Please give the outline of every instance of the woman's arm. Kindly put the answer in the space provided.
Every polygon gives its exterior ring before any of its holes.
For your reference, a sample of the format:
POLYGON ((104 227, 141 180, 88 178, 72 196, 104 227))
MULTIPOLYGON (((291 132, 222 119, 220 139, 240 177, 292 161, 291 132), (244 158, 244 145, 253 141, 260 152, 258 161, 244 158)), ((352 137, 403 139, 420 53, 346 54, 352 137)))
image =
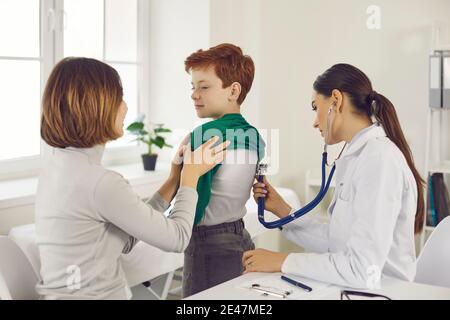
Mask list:
POLYGON ((144 203, 140 198, 132 189, 128 182, 119 175, 113 172, 107 172, 98 183, 94 195, 94 202, 101 217, 107 221, 112 223, 123 230, 130 235, 149 244, 157 247, 163 250, 173 252, 181 252, 187 247, 191 234, 198 194, 194 188, 186 186, 179 189, 178 195, 170 218, 168 218, 159 211, 144 203))
POLYGON ((308 252, 323 253, 328 252, 329 246, 329 239, 328 235, 329 231, 329 222, 321 221, 318 217, 306 214, 306 216, 301 217, 282 227, 282 234, 285 238, 302 247, 308 252))
POLYGON ((253 196, 257 204, 260 197, 264 198, 265 206, 265 210, 272 212, 274 214, 280 218, 286 217, 290 213, 292 209, 276 190, 271 185, 268 181, 265 175, 262 183, 256 182, 253 186, 253 196))
POLYGON ((161 213, 142 201, 123 177, 113 171, 107 171, 98 182, 93 193, 93 202, 100 217, 120 228, 130 235, 149 244, 166 251, 183 252, 187 246, 190 239, 198 197, 196 188, 199 177, 211 169, 218 163, 222 162, 226 153, 225 148, 229 145, 228 141, 217 146, 211 147, 219 139, 213 138, 194 151, 187 150, 185 154, 185 164, 180 177, 180 186, 171 216, 168 218, 161 213), (195 163, 194 159, 200 159, 195 163))
MULTIPOLYGON (((282 227, 282 233, 286 238, 309 251, 316 252, 328 252, 328 223, 324 223, 313 217, 307 215, 291 222, 282 227)), ((253 185, 253 197, 257 203, 260 197, 265 198, 265 209, 273 213, 280 218, 282 218, 294 212, 295 210, 291 208, 276 190, 268 181, 265 176, 263 183, 257 182, 253 185)))
MULTIPOLYGON (((395 228, 402 204, 403 179, 401 171, 395 164, 395 159, 383 159, 378 155, 365 160, 363 168, 359 168, 360 172, 354 174, 362 178, 356 184, 356 193, 352 203, 355 220, 350 228, 349 237, 344 248, 340 251, 319 254, 315 253, 291 253, 283 260, 281 269, 276 270, 334 284, 359 288, 367 288, 372 282, 378 280, 372 278, 376 270, 380 276, 392 245, 395 228)), ((246 256, 247 261, 255 261, 251 264, 246 266, 247 271, 260 271, 259 262, 264 260, 268 253, 260 252, 256 255, 250 251, 246 256)), ((410 241, 414 241, 413 234, 413 226, 411 226, 411 237, 410 241)))

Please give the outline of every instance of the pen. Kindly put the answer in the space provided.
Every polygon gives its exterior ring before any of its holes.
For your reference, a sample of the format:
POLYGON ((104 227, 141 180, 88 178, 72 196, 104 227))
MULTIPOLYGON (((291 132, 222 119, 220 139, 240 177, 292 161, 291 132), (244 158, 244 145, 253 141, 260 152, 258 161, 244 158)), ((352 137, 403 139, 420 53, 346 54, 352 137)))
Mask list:
POLYGON ((312 290, 312 288, 306 285, 294 280, 283 275, 282 274, 281 279, 297 287, 301 288, 306 291, 309 292, 313 291, 312 290))
POLYGON ((278 293, 263 289, 262 290, 258 284, 253 284, 251 288, 253 290, 261 292, 265 295, 270 295, 281 298, 286 298, 286 295, 284 294, 278 293))

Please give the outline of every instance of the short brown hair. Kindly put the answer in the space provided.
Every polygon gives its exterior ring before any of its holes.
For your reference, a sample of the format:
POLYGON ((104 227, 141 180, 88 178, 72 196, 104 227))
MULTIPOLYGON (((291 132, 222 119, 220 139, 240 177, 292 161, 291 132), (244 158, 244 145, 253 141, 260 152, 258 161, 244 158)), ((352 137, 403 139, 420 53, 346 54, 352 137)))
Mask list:
POLYGON ((199 50, 188 57, 185 61, 185 68, 186 72, 190 72, 191 69, 206 68, 213 66, 217 75, 221 80, 223 84, 223 89, 229 86, 234 82, 238 82, 241 86, 241 92, 237 102, 240 106, 242 104, 251 88, 254 77, 255 69, 254 63, 250 56, 243 54, 241 48, 232 44, 224 43, 211 48, 208 50, 199 50))
POLYGON ((119 107, 123 98, 123 90, 120 77, 116 70, 110 66, 95 59, 70 57, 62 60, 54 67, 47 82, 42 101, 41 136, 46 143, 54 147, 63 148, 69 147, 88 148, 119 138, 119 134, 114 127, 119 107))

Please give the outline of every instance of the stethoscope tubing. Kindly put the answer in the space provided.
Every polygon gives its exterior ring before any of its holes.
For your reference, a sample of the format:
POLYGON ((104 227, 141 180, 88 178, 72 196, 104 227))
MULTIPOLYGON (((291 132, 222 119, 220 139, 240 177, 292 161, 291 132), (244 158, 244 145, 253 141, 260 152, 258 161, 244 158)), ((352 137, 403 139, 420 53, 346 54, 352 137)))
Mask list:
MULTIPOLYGON (((326 194, 330 186, 336 167, 336 162, 341 156, 347 144, 344 145, 338 157, 334 162, 328 177, 326 179, 326 167, 328 166, 327 159, 327 144, 329 141, 329 135, 331 127, 331 119, 330 119, 332 108, 331 106, 328 111, 327 120, 327 131, 325 137, 324 151, 322 154, 322 170, 321 172, 322 178, 320 190, 314 199, 303 207, 287 216, 274 221, 267 222, 264 217, 265 207, 265 198, 263 197, 258 198, 258 219, 263 226, 269 229, 280 228, 284 225, 312 211, 319 204, 326 194)), ((264 175, 258 175, 257 181, 263 183, 264 175)))
MULTIPOLYGON (((264 217, 265 207, 265 199, 262 197, 258 198, 258 219, 263 226, 269 229, 279 228, 288 223, 308 213, 314 209, 320 202, 323 199, 327 192, 331 183, 335 170, 335 166, 334 164, 327 179, 326 176, 327 154, 325 151, 322 155, 322 180, 320 190, 314 199, 309 203, 303 207, 287 216, 274 221, 267 222, 264 217)), ((264 175, 258 175, 258 181, 263 182, 264 175)))

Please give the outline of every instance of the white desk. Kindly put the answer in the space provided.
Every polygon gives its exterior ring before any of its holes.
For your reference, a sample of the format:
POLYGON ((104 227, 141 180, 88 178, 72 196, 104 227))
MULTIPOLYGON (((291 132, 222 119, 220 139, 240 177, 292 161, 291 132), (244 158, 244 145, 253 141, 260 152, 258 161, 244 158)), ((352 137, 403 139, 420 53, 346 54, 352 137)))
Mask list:
MULTIPOLYGON (((450 288, 440 287, 408 282, 390 278, 384 278, 381 282, 381 290, 367 290, 368 292, 382 294, 394 300, 450 300, 450 288)), ((280 298, 272 297, 266 297, 254 291, 237 287, 242 283, 266 276, 271 274, 259 273, 249 273, 209 289, 196 294, 187 298, 187 300, 280 300, 280 298)), ((341 287, 335 286, 330 286, 317 292, 305 293, 305 300, 339 300, 341 287)))

